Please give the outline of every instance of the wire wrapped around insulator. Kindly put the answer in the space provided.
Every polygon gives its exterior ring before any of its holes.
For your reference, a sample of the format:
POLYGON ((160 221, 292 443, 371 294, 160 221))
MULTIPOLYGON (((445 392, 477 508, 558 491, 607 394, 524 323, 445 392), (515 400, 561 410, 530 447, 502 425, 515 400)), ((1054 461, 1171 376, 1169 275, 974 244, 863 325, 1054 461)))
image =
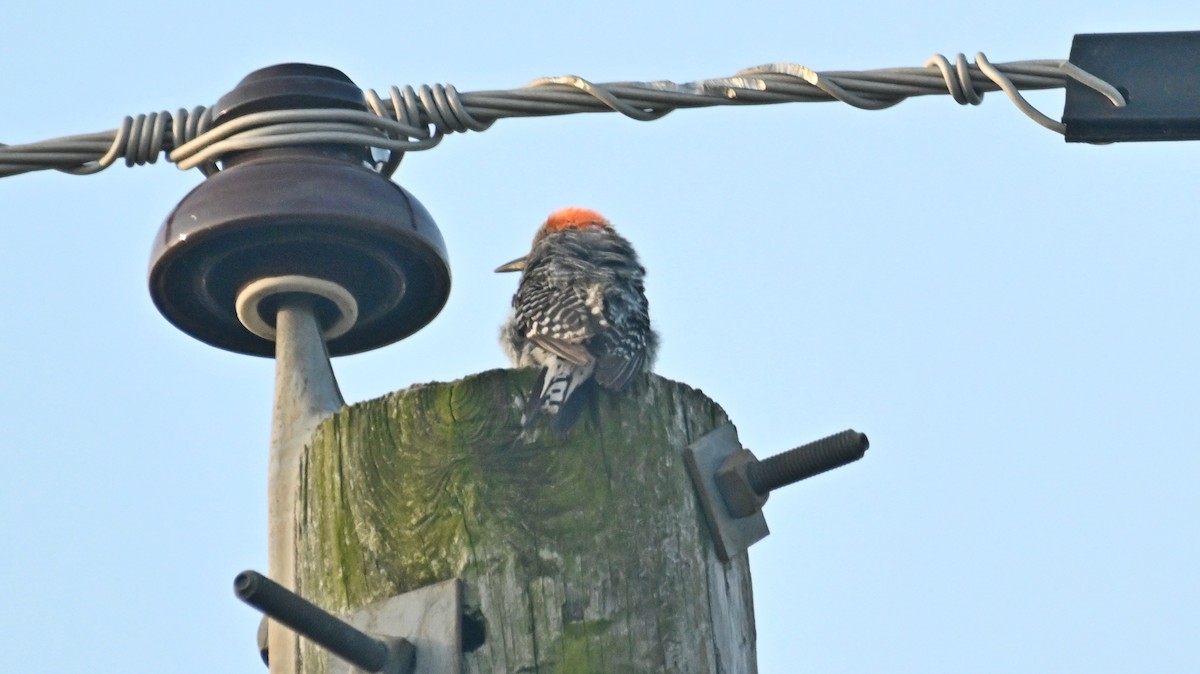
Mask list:
MULTIPOLYGON (((378 93, 371 89, 364 91, 368 106, 375 114, 424 131, 404 139, 416 138, 407 149, 422 150, 438 145, 446 134, 454 132, 481 131, 488 129, 495 120, 484 121, 473 116, 462 102, 455 87, 439 85, 422 85, 419 91, 408 85, 402 89, 392 85, 389 90, 391 110, 382 100, 378 93)), ((376 169, 389 177, 395 171, 403 157, 405 151, 389 150, 386 160, 377 163, 376 169)), ((388 137, 399 140, 399 136, 389 132, 388 137)))
MULTIPOLYGON (((364 90, 365 101, 369 109, 380 117, 395 120, 402 124, 421 129, 419 110, 411 110, 404 106, 400 90, 395 86, 391 86, 390 93, 392 107, 390 112, 374 88, 364 90)), ((405 153, 399 150, 386 150, 385 159, 375 163, 375 170, 388 177, 392 176, 403 158, 405 153)), ((425 139, 431 138, 427 127, 423 136, 417 136, 425 139)), ((386 132, 389 138, 397 138, 390 130, 386 132)), ((441 140, 439 135, 433 142, 434 145, 441 140)))
MULTIPOLYGON (((209 130, 212 126, 213 109, 203 106, 196 106, 189 111, 182 108, 178 109, 173 120, 171 149, 178 147, 194 139, 209 130)), ((197 168, 205 175, 210 176, 217 172, 218 168, 215 162, 206 162, 197 168)))
POLYGON ((724 105, 750 105, 838 100, 869 111, 889 107, 909 97, 948 93, 961 105, 981 103, 985 91, 1003 90, 1020 110, 1045 127, 1063 134, 1065 125, 1041 113, 1020 95, 1019 90, 1062 88, 1070 78, 1105 95, 1116 108, 1125 105, 1124 97, 1114 86, 1064 60, 1039 60, 992 64, 979 52, 973 65, 960 53, 952 64, 944 55, 933 55, 923 67, 890 68, 865 71, 819 71, 794 63, 774 63, 741 71, 734 76, 678 84, 671 81, 594 83, 577 76, 540 78, 519 89, 459 93, 452 85, 390 87, 390 101, 385 101, 372 91, 366 91, 368 110, 326 109, 284 110, 250 114, 214 128, 210 109, 179 110, 173 118, 165 112, 124 119, 119 129, 21 145, 0 145, 0 177, 48 168, 76 174, 96 173, 123 156, 129 166, 154 162, 163 150, 180 169, 198 168, 208 175, 216 171, 222 153, 293 144, 356 143, 386 153, 386 159, 376 162, 376 170, 391 176, 406 151, 434 148, 448 133, 487 130, 497 119, 611 111, 642 121, 657 119, 675 109, 724 105))
MULTIPOLYGON (((456 89, 451 85, 434 84, 436 85, 421 85, 418 95, 428 122, 444 133, 454 132, 481 131, 488 129, 495 120, 483 121, 474 117, 463 104, 456 89)), ((405 95, 412 91, 412 87, 405 87, 405 95)))

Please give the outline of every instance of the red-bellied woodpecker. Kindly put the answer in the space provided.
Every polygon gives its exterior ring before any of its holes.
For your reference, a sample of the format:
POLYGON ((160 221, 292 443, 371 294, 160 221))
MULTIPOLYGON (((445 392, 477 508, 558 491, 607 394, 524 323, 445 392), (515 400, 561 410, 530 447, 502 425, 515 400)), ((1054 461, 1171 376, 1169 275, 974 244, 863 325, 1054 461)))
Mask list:
POLYGON ((512 301, 512 310, 501 330, 501 344, 515 367, 542 367, 526 411, 525 424, 530 424, 541 414, 555 415, 554 427, 562 432, 572 425, 581 410, 593 382, 608 390, 625 390, 634 376, 652 369, 658 338, 651 328, 643 281, 645 273, 632 246, 597 212, 580 208, 566 208, 553 212, 537 232, 529 254, 497 268, 497 272, 522 271, 521 281, 512 301))

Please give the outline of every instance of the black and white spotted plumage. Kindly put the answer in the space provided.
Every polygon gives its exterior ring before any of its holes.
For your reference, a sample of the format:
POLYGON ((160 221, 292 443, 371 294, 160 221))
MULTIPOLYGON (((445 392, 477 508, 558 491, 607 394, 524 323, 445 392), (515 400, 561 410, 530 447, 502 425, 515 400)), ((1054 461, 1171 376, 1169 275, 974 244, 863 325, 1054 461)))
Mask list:
POLYGON ((512 310, 501 330, 501 344, 516 367, 538 367, 542 370, 525 415, 528 424, 541 414, 558 415, 554 425, 561 430, 572 425, 592 383, 613 391, 624 391, 635 376, 652 368, 658 340, 651 327, 644 287, 645 271, 630 243, 596 212, 571 207, 554 212, 538 232, 529 255, 496 271, 522 270, 521 280, 512 302, 512 310))

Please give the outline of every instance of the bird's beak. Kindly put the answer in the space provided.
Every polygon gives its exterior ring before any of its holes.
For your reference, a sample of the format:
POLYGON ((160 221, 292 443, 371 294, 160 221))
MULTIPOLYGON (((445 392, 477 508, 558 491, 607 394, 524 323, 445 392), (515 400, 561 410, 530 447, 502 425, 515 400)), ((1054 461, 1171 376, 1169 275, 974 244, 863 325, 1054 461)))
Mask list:
POLYGON ((495 269, 495 273, 514 272, 524 270, 526 263, 526 257, 521 257, 502 265, 495 269))

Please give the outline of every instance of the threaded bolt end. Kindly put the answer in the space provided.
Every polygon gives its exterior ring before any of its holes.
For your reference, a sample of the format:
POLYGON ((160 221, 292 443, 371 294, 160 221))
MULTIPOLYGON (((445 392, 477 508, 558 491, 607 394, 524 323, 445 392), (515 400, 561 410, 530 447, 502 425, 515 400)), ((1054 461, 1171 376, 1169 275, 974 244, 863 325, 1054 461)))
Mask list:
POLYGON ((851 430, 841 432, 746 466, 746 476, 752 488, 760 495, 766 495, 772 490, 785 486, 852 462, 862 458, 869 446, 867 435, 851 430))

